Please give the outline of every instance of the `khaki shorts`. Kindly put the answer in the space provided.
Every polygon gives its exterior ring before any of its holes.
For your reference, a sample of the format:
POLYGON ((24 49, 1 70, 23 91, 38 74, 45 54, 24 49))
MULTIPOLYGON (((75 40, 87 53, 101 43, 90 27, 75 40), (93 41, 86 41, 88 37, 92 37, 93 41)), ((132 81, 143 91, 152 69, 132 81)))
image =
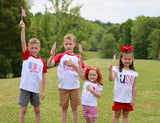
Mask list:
POLYGON ((63 107, 68 107, 69 103, 69 98, 70 100, 71 106, 77 106, 81 104, 80 93, 80 89, 79 88, 77 89, 70 90, 60 89, 59 87, 59 105, 63 107))

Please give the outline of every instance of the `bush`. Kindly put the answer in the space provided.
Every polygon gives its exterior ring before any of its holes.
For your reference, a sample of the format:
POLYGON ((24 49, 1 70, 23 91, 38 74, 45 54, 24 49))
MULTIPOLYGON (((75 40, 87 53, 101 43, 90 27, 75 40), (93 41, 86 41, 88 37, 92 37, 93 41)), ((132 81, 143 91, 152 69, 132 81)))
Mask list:
POLYGON ((4 55, 0 55, 0 78, 6 78, 6 76, 10 73, 12 73, 12 69, 10 60, 6 58, 5 57, 4 55))
POLYGON ((12 67, 12 71, 14 75, 14 77, 20 77, 21 75, 21 71, 22 63, 23 59, 21 53, 14 53, 12 56, 12 62, 11 63, 12 67))

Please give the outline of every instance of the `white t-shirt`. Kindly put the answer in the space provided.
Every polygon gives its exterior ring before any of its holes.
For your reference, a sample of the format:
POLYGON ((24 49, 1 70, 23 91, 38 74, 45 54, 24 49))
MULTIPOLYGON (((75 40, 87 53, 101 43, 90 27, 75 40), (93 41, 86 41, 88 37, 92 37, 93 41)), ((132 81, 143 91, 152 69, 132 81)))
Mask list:
POLYGON ((115 66, 114 65, 112 70, 116 72, 117 75, 115 79, 114 88, 114 101, 124 103, 130 103, 132 99, 132 88, 135 78, 138 77, 138 73, 136 71, 130 70, 129 71, 122 69, 122 72, 119 72, 119 67, 115 66))
POLYGON ((93 83, 87 80, 85 81, 84 81, 82 93, 81 100, 81 104, 84 105, 97 107, 97 100, 95 95, 94 97, 94 93, 93 95, 88 89, 87 86, 90 85, 96 90, 94 91, 102 91, 103 90, 103 86, 96 83, 93 83))
POLYGON ((74 64, 78 67, 78 63, 79 57, 82 61, 82 67, 84 68, 85 66, 81 57, 76 54, 69 54, 65 52, 66 53, 60 53, 56 55, 53 59, 54 59, 56 64, 59 63, 57 71, 59 83, 59 88, 64 89, 70 90, 80 88, 79 79, 78 73, 71 67, 64 65, 64 60, 72 60, 74 64))
POLYGON ((46 65, 45 61, 40 57, 36 57, 30 55, 27 49, 25 53, 22 53, 23 59, 22 69, 21 76, 20 88, 31 92, 38 93, 39 93, 40 84, 42 80, 42 73, 46 73, 47 72, 46 65))

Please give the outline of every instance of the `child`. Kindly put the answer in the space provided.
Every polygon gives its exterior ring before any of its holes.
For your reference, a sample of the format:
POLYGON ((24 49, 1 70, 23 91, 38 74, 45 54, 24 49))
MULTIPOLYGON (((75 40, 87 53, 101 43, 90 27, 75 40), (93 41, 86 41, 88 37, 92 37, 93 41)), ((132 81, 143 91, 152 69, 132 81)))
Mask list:
MULTIPOLYGON (((59 63, 57 72, 58 76, 59 84, 59 104, 62 108, 62 123, 66 123, 67 121, 67 112, 69 103, 69 99, 70 100, 73 113, 73 119, 74 123, 77 123, 78 121, 78 105, 82 104, 81 103, 80 96, 80 90, 79 77, 77 72, 78 70, 78 60, 79 58, 82 60, 82 58, 73 52, 74 48, 76 45, 76 39, 74 35, 72 34, 67 34, 64 38, 63 45, 65 49, 65 51, 64 53, 60 53, 55 56, 55 50, 53 49, 52 48, 50 52, 52 54, 48 60, 47 65, 49 67, 53 66, 58 63, 59 63)), ((83 60, 82 62, 82 67, 85 67, 83 60)))
POLYGON ((96 119, 98 118, 98 113, 97 102, 96 98, 100 98, 101 96, 101 92, 103 89, 102 78, 103 78, 99 68, 96 66, 89 66, 87 67, 85 73, 82 69, 81 64, 81 60, 79 60, 79 68, 78 73, 81 79, 84 81, 82 94, 81 98, 81 102, 83 107, 83 116, 86 120, 86 123, 96 123, 96 119))
POLYGON ((112 110, 114 110, 115 111, 112 122, 114 123, 118 123, 119 118, 121 114, 121 110, 123 110, 122 113, 123 119, 123 123, 129 123, 129 111, 133 111, 133 107, 135 103, 136 93, 137 88, 136 85, 136 77, 138 77, 138 73, 135 71, 133 63, 134 62, 133 51, 133 47, 132 47, 128 45, 126 47, 122 46, 121 47, 122 54, 121 54, 119 62, 119 66, 114 66, 112 69, 112 64, 108 65, 109 75, 109 80, 111 81, 115 80, 114 87, 114 106, 112 106, 112 110))
POLYGON ((40 109, 39 105, 40 105, 39 93, 40 83, 42 80, 42 88, 41 92, 40 97, 43 101, 44 97, 44 91, 45 87, 46 77, 45 73, 47 72, 46 65, 45 61, 39 57, 37 56, 39 51, 40 51, 40 42, 39 40, 35 38, 31 38, 28 43, 28 48, 26 47, 25 34, 25 23, 21 20, 19 25, 22 27, 21 36, 22 51, 23 61, 21 77, 20 90, 20 92, 18 104, 21 105, 20 118, 20 123, 24 123, 25 113, 26 115, 27 110, 27 106, 30 100, 32 106, 34 106, 34 110, 36 118, 37 123, 41 123, 40 109))

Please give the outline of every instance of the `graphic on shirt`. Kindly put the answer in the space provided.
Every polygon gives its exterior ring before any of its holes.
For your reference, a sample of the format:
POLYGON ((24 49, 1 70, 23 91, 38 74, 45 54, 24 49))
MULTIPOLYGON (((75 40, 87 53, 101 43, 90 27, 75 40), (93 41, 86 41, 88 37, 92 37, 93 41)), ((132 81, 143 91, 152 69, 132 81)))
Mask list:
POLYGON ((41 72, 41 68, 42 70, 41 65, 37 65, 39 64, 33 62, 29 62, 28 67, 28 68, 30 71, 31 72, 37 73, 41 72))
POLYGON ((122 86, 131 86, 133 83, 133 76, 132 75, 128 75, 120 74, 120 82, 122 86))
MULTIPOLYGON (((89 91, 87 85, 84 89, 83 87, 82 95, 88 97, 92 96, 91 95, 91 92, 89 91)), ((95 87, 92 88, 95 90, 95 87)))
POLYGON ((91 94, 87 87, 85 88, 83 88, 83 92, 82 95, 88 97, 92 96, 91 95, 91 94))
MULTIPOLYGON (((66 71, 74 71, 73 67, 65 65, 63 61, 63 70, 66 71)), ((74 64, 76 64, 76 61, 73 61, 74 64)))

